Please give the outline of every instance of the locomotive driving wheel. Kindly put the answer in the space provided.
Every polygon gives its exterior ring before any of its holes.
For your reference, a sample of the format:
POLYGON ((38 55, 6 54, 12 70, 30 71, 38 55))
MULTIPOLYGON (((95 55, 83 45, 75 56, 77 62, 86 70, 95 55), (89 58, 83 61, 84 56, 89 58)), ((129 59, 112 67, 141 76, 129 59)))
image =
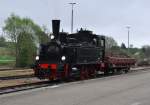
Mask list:
POLYGON ((85 78, 85 69, 84 65, 80 67, 80 80, 84 80, 85 78))

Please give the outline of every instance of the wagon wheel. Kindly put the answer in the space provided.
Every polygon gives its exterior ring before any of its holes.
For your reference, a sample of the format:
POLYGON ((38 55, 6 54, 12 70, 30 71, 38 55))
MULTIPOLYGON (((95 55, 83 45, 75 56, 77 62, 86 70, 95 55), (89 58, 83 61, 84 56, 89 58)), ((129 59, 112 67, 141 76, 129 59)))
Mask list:
POLYGON ((104 75, 109 75, 109 69, 107 67, 104 71, 104 75))
POLYGON ((112 69, 110 70, 112 75, 114 75, 116 71, 115 69, 112 69))
POLYGON ((121 69, 116 69, 116 74, 122 74, 123 72, 123 70, 121 69))
POLYGON ((126 68, 124 71, 124 73, 128 73, 130 69, 131 68, 126 68))

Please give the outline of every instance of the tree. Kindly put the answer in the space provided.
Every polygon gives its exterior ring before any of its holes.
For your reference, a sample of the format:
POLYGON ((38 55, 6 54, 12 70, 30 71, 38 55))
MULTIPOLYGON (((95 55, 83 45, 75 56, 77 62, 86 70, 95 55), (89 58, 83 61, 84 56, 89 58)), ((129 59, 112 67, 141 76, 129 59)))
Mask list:
POLYGON ((6 19, 8 20, 5 20, 5 27, 4 25, 3 29, 7 34, 10 39, 14 42, 17 43, 17 38, 20 32, 21 18, 20 17, 13 14, 11 16, 6 19))
POLYGON ((32 42, 31 35, 29 33, 23 32, 22 34, 21 32, 18 38, 18 62, 19 60, 18 65, 22 67, 30 66, 30 64, 32 64, 34 60, 34 55, 36 52, 36 48, 33 41, 32 42))
POLYGON ((6 41, 4 37, 2 35, 0 38, 0 47, 2 47, 6 46, 6 41))
POLYGON ((115 46, 117 46, 117 42, 111 37, 106 37, 108 36, 105 37, 106 43, 106 50, 108 50, 115 46))
POLYGON ((150 58, 150 46, 148 45, 144 45, 142 48, 143 53, 145 54, 146 58, 150 58))
POLYGON ((121 47, 122 49, 126 49, 126 45, 123 43, 122 42, 121 47))
POLYGON ((34 58, 31 56, 36 55, 35 52, 36 52, 35 49, 37 49, 39 45, 39 43, 43 43, 47 42, 48 38, 48 37, 42 29, 29 18, 22 18, 13 14, 5 20, 5 27, 4 25, 3 29, 7 35, 15 45, 16 53, 16 66, 20 66, 20 60, 25 58, 28 60, 23 60, 27 62, 25 63, 24 61, 24 63, 26 66, 34 60, 29 58, 34 58), (30 57, 25 57, 28 56, 30 57), (25 53, 26 51, 26 55, 25 53))

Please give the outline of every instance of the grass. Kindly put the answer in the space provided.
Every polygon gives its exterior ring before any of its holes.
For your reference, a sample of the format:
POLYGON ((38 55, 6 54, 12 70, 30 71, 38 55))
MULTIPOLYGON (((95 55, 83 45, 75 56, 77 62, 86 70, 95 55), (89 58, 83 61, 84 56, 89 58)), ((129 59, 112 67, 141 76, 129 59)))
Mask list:
POLYGON ((0 65, 6 65, 13 66, 15 63, 15 57, 14 56, 6 55, 2 55, 4 56, 0 55, 0 65))
POLYGON ((14 49, 10 48, 2 47, 0 47, 0 66, 14 66, 15 62, 15 55, 14 57, 15 53, 14 55, 14 49))
POLYGON ((13 56, 7 55, 3 55, 5 56, 0 55, 0 61, 14 61, 15 59, 15 57, 13 56))
POLYGON ((0 48, 0 55, 15 55, 15 50, 11 48, 1 47, 0 48))

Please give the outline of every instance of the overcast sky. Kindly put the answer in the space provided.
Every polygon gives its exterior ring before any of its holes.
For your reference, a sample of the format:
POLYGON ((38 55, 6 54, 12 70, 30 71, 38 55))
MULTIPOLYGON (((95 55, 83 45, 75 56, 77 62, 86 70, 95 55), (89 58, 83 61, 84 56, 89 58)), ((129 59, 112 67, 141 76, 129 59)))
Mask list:
POLYGON ((74 9, 74 31, 76 31, 76 29, 81 27, 89 29, 94 31, 94 33, 98 34, 102 34, 113 37, 118 43, 119 45, 123 42, 127 44, 127 30, 126 26, 130 26, 131 27, 130 34, 130 44, 133 44, 134 47, 141 47, 142 45, 149 44, 150 46, 150 0, 0 0, 0 32, 3 25, 4 27, 4 20, 12 13, 14 13, 22 17, 28 17, 32 19, 38 24, 41 26, 46 25, 49 29, 51 32, 51 20, 55 18, 60 19, 61 19, 61 29, 63 28, 64 31, 70 32, 71 12, 71 6, 67 3, 72 2, 76 2, 77 4, 74 9))

